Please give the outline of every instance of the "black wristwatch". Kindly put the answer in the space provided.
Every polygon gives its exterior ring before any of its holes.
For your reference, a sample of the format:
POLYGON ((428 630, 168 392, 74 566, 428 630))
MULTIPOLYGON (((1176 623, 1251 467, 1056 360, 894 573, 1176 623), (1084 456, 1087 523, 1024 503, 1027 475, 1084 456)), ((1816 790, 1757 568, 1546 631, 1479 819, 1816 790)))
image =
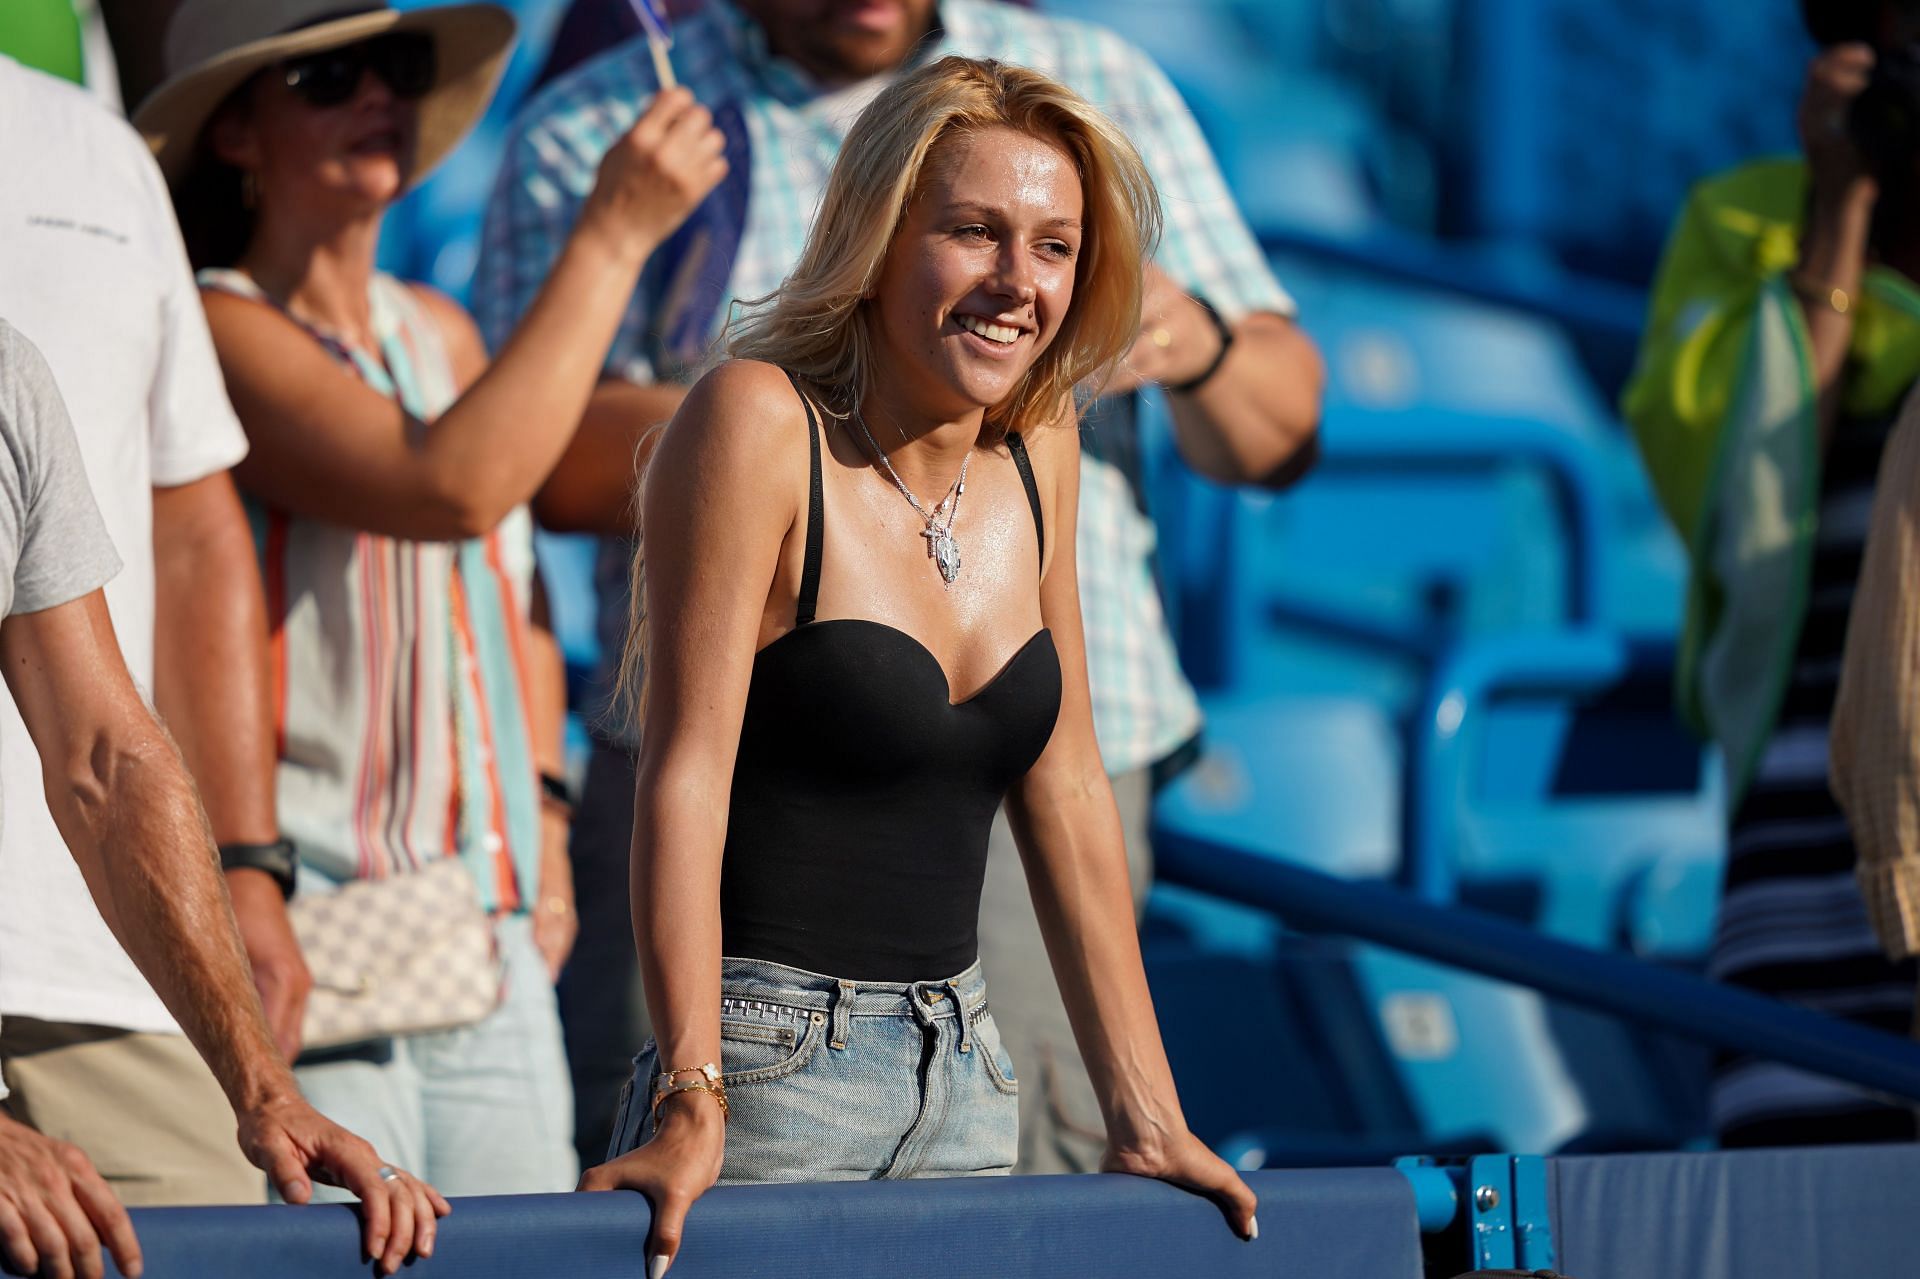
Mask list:
POLYGON ((1199 295, 1189 295, 1192 301, 1203 309, 1212 322, 1219 336, 1221 345, 1213 360, 1196 376, 1180 383, 1166 385, 1164 389, 1170 393, 1187 394, 1197 390, 1214 376, 1221 366, 1235 339, 1232 331, 1213 305, 1199 295))
POLYGON ((290 840, 283 838, 271 843, 237 843, 220 845, 218 850, 223 871, 242 869, 258 870, 270 875, 287 900, 294 895, 298 865, 298 852, 290 840))
POLYGON ((554 773, 542 771, 539 776, 542 802, 557 809, 562 810, 570 817, 577 808, 578 802, 575 793, 564 777, 554 773))

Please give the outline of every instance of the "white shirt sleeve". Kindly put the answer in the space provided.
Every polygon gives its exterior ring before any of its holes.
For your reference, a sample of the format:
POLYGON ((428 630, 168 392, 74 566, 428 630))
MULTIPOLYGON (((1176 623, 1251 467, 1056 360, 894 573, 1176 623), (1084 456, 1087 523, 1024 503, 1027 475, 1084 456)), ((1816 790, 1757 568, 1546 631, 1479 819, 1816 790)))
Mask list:
POLYGON ((232 467, 247 453, 247 439, 228 398, 200 298, 163 178, 145 146, 136 142, 144 207, 139 219, 150 231, 156 269, 163 272, 161 340, 150 397, 152 483, 156 488, 188 484, 232 467))

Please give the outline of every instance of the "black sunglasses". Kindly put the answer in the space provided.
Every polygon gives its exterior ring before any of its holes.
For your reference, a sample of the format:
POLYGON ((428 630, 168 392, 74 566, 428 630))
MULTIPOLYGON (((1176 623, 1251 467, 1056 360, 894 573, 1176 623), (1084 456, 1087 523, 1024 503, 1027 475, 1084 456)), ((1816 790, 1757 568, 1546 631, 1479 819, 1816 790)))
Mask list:
POLYGON ((424 96, 433 86, 437 72, 434 42, 422 33, 399 32, 289 60, 281 65, 285 84, 315 108, 342 105, 355 94, 364 72, 371 71, 399 98, 411 100, 424 96))

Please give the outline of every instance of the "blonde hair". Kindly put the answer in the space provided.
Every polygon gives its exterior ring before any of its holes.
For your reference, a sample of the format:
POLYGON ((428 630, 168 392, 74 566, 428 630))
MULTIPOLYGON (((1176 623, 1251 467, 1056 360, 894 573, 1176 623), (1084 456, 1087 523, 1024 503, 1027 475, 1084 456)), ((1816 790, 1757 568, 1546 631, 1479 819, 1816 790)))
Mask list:
MULTIPOLYGON (((777 293, 746 304, 719 344, 727 357, 768 362, 793 374, 828 414, 847 416, 868 392, 875 372, 867 302, 937 147, 951 139, 1002 127, 1057 145, 1072 159, 1083 189, 1082 236, 1071 303, 1052 341, 1006 398, 986 410, 986 424, 994 433, 1027 432, 1058 424, 1082 385, 1097 386, 1131 347, 1139 331, 1143 288, 1142 268, 1159 242, 1161 213, 1157 192, 1138 152, 1120 129, 1073 91, 1037 71, 992 60, 947 56, 896 79, 863 110, 842 145, 802 254, 777 293)), ((613 705, 637 721, 645 706, 645 529, 633 559, 628 636, 613 705)))
POLYGON ((1152 256, 1162 222, 1157 192, 1134 146, 1112 122, 1069 88, 1036 71, 991 60, 948 56, 896 79, 865 108, 843 143, 801 258, 776 295, 754 302, 726 343, 728 355, 772 363, 798 376, 831 412, 848 413, 872 385, 873 346, 866 298, 877 285, 885 260, 937 147, 951 138, 1004 127, 1057 145, 1072 158, 1084 189, 1083 235, 1071 305, 1054 339, 1007 397, 987 410, 986 421, 999 432, 1033 430, 1056 423, 1077 386, 1102 379, 1130 348, 1139 330, 1143 263, 1152 256))

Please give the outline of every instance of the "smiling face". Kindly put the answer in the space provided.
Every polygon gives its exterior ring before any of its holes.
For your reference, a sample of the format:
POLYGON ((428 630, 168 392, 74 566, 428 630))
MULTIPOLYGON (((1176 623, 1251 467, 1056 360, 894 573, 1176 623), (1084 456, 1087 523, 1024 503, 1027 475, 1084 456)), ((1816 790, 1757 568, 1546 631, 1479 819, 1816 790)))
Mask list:
POLYGON ((418 128, 416 102, 398 97, 379 75, 363 71, 350 97, 335 105, 316 106, 286 85, 283 73, 275 67, 259 74, 241 94, 239 103, 213 122, 212 145, 220 158, 254 175, 262 207, 334 209, 349 215, 383 207, 401 195, 414 165, 418 128))
POLYGON ((943 140, 928 157, 919 188, 889 249, 870 304, 875 383, 884 382, 921 413, 954 418, 1005 401, 1055 338, 1071 304, 1083 237, 1083 191, 1074 162, 1057 144, 999 126, 943 140))

